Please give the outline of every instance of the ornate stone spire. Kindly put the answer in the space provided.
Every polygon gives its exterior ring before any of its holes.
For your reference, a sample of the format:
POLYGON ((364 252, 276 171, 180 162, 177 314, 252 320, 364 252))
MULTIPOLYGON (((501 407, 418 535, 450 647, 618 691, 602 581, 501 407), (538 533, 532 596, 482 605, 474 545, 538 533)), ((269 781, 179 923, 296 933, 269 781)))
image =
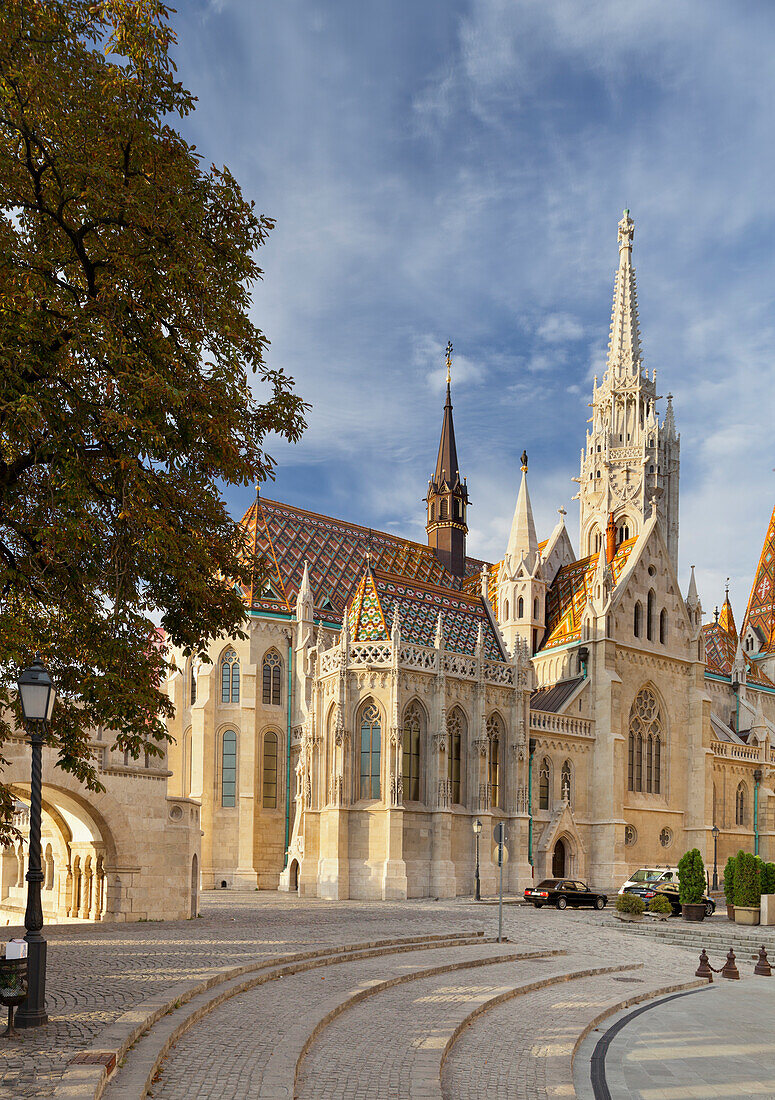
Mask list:
POLYGON ((527 453, 523 451, 521 462, 522 477, 509 537, 506 553, 511 571, 516 570, 522 560, 526 561, 530 572, 534 568, 538 544, 527 482, 527 472, 528 468, 527 453))
POLYGON ((632 248, 634 233, 634 223, 627 208, 618 226, 619 266, 615 279, 614 294, 608 351, 607 373, 629 378, 640 373, 641 358, 637 295, 635 273, 632 263, 632 248))

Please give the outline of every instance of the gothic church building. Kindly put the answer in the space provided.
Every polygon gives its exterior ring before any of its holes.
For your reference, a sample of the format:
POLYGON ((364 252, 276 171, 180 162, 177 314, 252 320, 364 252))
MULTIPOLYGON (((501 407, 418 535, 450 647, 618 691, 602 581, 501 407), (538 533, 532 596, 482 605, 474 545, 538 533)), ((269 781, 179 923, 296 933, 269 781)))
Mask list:
POLYGON ((502 821, 509 832, 508 891, 552 874, 577 877, 610 889, 641 864, 673 865, 686 848, 698 846, 712 868, 712 826, 719 827, 718 860, 743 847, 775 859, 775 601, 775 512, 771 520, 740 632, 728 601, 705 626, 692 570, 684 595, 678 576, 680 446, 671 399, 660 414, 656 378, 642 367, 635 274, 632 264, 633 222, 626 211, 617 231, 619 250, 606 372, 595 388, 578 478, 581 524, 578 557, 561 515, 549 538, 539 539, 533 519, 525 453, 511 530, 501 561, 484 562, 466 554, 468 490, 458 463, 449 372, 438 456, 426 497, 427 545, 258 497, 242 521, 268 570, 264 585, 243 591, 250 618, 246 637, 211 646, 210 663, 194 664, 180 656, 167 686, 176 708, 170 751, 171 794, 201 803, 203 888, 282 888, 327 898, 447 897, 474 891, 474 821, 482 821, 480 851, 483 894, 495 890, 492 831, 502 821))

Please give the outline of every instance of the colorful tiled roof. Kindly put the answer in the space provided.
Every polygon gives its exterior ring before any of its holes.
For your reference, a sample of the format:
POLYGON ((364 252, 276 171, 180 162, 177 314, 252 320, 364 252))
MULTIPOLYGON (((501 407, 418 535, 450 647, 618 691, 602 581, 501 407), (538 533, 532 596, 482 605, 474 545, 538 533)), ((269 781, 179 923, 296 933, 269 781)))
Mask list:
POLYGON ((721 629, 734 636, 736 642, 738 634, 731 605, 727 594, 720 613, 718 624, 721 629))
POLYGON ((769 523, 743 623, 743 634, 751 626, 758 630, 760 637, 764 639, 763 649, 767 652, 775 651, 775 508, 769 523))
POLYGON ((439 611, 442 616, 445 649, 471 655, 475 653, 480 623, 483 631, 485 656, 493 661, 506 659, 481 597, 473 597, 456 590, 409 580, 370 568, 361 577, 348 607, 348 627, 351 641, 383 641, 389 639, 394 615, 397 607, 402 640, 417 645, 434 647, 439 611))
MULTIPOLYGON (((412 581, 422 581, 452 589, 461 588, 461 580, 447 571, 429 547, 388 533, 373 530, 261 497, 243 517, 242 523, 247 529, 256 552, 267 565, 267 582, 260 591, 244 590, 245 599, 253 609, 288 613, 293 610, 303 574, 304 560, 308 562, 316 615, 338 623, 364 571, 368 553, 376 568, 412 581)), ((485 563, 478 559, 466 558, 467 576, 480 572, 485 563)))
MULTIPOLYGON (((585 558, 564 566, 559 570, 547 595, 547 629, 541 649, 545 650, 580 639, 581 619, 592 584, 598 560, 598 552, 585 558)), ((611 565, 615 584, 626 565, 636 540, 633 538, 620 543, 611 565)))
MULTIPOLYGON (((706 669, 708 673, 730 677, 737 649, 737 633, 730 631, 723 626, 720 617, 719 622, 703 625, 703 633, 705 649, 706 669)), ((767 686, 772 686, 772 681, 743 651, 743 656, 745 660, 748 680, 753 683, 757 683, 767 686)))
MULTIPOLYGON (((488 567, 487 596, 491 608, 497 612, 497 596, 500 572, 502 560, 488 567)), ((465 578, 461 586, 463 591, 470 595, 477 597, 481 595, 481 587, 482 575, 480 571, 465 578)))

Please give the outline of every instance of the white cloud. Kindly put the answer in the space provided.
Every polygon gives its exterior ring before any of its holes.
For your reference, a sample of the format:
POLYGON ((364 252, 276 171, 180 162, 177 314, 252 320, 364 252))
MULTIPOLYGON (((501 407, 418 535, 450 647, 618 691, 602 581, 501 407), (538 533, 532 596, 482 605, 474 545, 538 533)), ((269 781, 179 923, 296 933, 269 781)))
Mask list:
POLYGON ((549 343, 563 343, 580 339, 585 333, 584 327, 578 319, 567 313, 550 313, 543 318, 536 329, 537 336, 549 343))

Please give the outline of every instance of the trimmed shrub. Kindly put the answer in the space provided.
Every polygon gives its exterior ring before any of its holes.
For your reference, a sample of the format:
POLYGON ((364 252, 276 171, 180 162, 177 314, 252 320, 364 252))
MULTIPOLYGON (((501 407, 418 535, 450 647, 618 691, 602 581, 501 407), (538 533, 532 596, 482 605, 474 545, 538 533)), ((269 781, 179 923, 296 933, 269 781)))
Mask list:
POLYGON ((672 906, 668 898, 663 894, 657 893, 649 902, 648 908, 650 913, 665 914, 670 915, 672 912, 672 906))
POLYGON ((642 915, 645 910, 645 902, 643 898, 637 895, 626 893, 617 895, 615 907, 618 912, 637 915, 642 915))
POLYGON ((742 907, 760 907, 761 887, 761 875, 755 857, 750 853, 740 852, 737 857, 738 861, 735 874, 735 882, 734 905, 742 907))
POLYGON ((775 894, 775 863, 767 862, 762 864, 761 873, 761 893, 769 895, 775 894))
POLYGON ((734 888, 736 861, 735 856, 729 856, 725 867, 723 879, 723 887, 727 906, 734 906, 734 888))
POLYGON ((703 860, 699 849, 695 848, 683 854, 678 864, 679 876, 679 897, 681 904, 696 904, 702 902, 705 889, 705 873, 703 860))

